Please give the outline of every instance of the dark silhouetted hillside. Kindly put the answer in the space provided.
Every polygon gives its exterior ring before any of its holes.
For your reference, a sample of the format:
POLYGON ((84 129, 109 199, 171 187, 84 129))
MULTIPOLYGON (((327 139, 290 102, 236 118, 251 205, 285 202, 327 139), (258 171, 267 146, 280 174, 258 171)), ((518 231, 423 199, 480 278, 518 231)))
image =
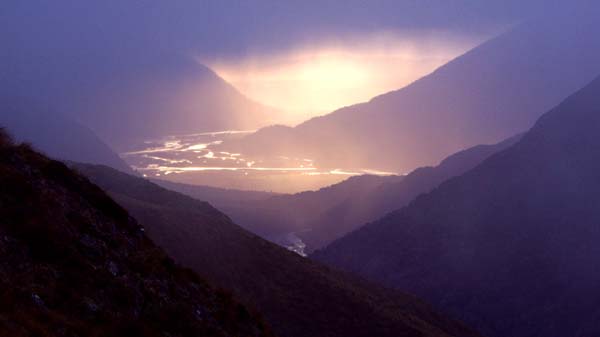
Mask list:
POLYGON ((347 195, 346 198, 338 199, 339 203, 318 214, 306 227, 312 230, 298 234, 309 247, 309 251, 322 248, 337 239, 359 228, 366 223, 377 219, 388 213, 405 206, 419 195, 430 191, 448 179, 462 174, 471 169, 493 154, 508 147, 518 141, 518 136, 494 145, 479 145, 450 156, 441 162, 438 166, 420 168, 400 179, 389 177, 381 184, 372 189, 362 189, 353 194, 347 195))
MULTIPOLYGON (((333 223, 328 223, 326 218, 330 213, 342 208, 349 212, 360 212, 364 201, 381 185, 402 180, 402 176, 390 176, 384 177, 366 175, 352 177, 340 183, 314 191, 309 191, 288 195, 273 195, 269 197, 255 200, 242 199, 243 195, 237 196, 237 200, 232 199, 225 202, 207 196, 205 199, 230 216, 237 224, 254 233, 277 243, 286 245, 285 235, 295 231, 298 236, 316 238, 306 247, 308 252, 318 247, 317 242, 326 242, 331 237, 335 238, 340 237, 352 229, 354 222, 358 226, 364 224, 364 221, 356 222, 340 217, 333 223), (345 206, 358 205, 361 209, 346 209, 345 206)), ((195 197, 189 190, 174 186, 177 191, 195 197)))
POLYGON ((262 201, 278 195, 277 193, 258 191, 253 191, 230 189, 226 189, 215 187, 199 185, 192 185, 157 179, 152 179, 152 181, 158 185, 170 190, 185 194, 199 200, 207 201, 216 206, 233 204, 251 202, 262 201))
POLYGON ((264 324, 226 292, 214 290, 193 272, 179 267, 159 248, 146 237, 142 227, 100 189, 59 162, 51 160, 33 151, 26 145, 13 145, 4 133, 0 131, 0 257, 0 336, 252 336, 271 336, 264 324))
POLYGON ((78 170, 103 187, 144 224, 150 237, 157 241, 178 262, 199 272, 213 282, 230 289, 247 303, 258 308, 279 336, 342 336, 346 337, 359 336, 477 336, 459 323, 447 319, 431 311, 428 306, 411 296, 376 286, 342 273, 336 272, 262 239, 238 227, 226 216, 208 204, 162 188, 146 180, 126 175, 105 167, 95 166, 77 166, 78 170))
POLYGON ((471 169, 493 154, 514 144, 520 138, 516 136, 495 145, 480 145, 457 153, 443 160, 438 166, 420 168, 405 176, 356 176, 334 185, 315 191, 304 192, 291 195, 269 195, 265 193, 221 190, 189 185, 159 182, 164 186, 199 199, 206 200, 230 216, 236 223, 250 231, 280 244, 287 244, 285 234, 293 232, 307 245, 304 251, 308 253, 321 248, 367 223, 378 219, 387 213, 405 206, 417 196, 430 191, 448 179, 462 174, 471 169))
POLYGON ((570 336, 578 337, 599 335, 600 296, 597 290, 600 279, 598 265, 600 229, 600 78, 589 85, 540 118, 534 127, 515 146, 494 155, 466 174, 448 181, 430 193, 419 197, 407 207, 366 226, 329 246, 326 250, 315 254, 316 259, 360 274, 389 286, 412 292, 430 301, 440 309, 477 327, 488 336, 545 336, 549 337, 570 336))

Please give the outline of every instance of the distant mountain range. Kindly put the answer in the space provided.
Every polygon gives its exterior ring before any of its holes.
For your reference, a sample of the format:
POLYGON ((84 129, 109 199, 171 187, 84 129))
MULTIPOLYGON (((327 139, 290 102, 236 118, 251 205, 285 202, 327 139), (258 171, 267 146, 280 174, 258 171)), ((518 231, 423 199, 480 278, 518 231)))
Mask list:
POLYGON ((246 97, 191 55, 153 50, 146 52, 121 47, 121 52, 109 51, 90 54, 84 50, 68 48, 70 55, 54 50, 41 54, 39 50, 30 50, 9 35, 5 47, 12 52, 0 55, 0 97, 23 97, 60 112, 89 127, 112 147, 119 151, 123 151, 146 140, 159 138, 170 135, 229 130, 252 130, 285 120, 277 109, 260 104, 246 97))
POLYGON ((278 336, 290 337, 319 336, 381 336, 455 336, 465 337, 478 335, 459 323, 446 319, 430 310, 428 306, 411 296, 371 284, 349 275, 332 270, 264 240, 238 227, 225 215, 206 203, 160 187, 144 179, 130 176, 102 166, 76 165, 76 169, 88 176, 131 212, 143 224, 149 236, 167 251, 176 261, 206 277, 213 283, 230 289, 246 303, 256 307, 263 314, 278 336))
POLYGON ((473 145, 494 143, 528 129, 540 115, 592 80, 594 75, 600 73, 600 41, 597 37, 597 13, 566 12, 559 16, 553 16, 520 24, 506 33, 479 46, 441 67, 431 74, 402 89, 376 97, 369 102, 342 108, 325 116, 314 118, 293 128, 280 126, 265 128, 238 141, 233 141, 220 145, 223 150, 259 156, 293 156, 314 159, 319 167, 369 168, 402 173, 408 172, 418 167, 430 165, 451 154, 473 145))
POLYGON ((4 125, 17 139, 31 142, 52 157, 69 160, 107 165, 122 171, 132 171, 113 151, 124 152, 148 139, 160 139, 168 135, 227 130, 251 130, 279 121, 282 116, 277 110, 252 101, 244 96, 208 68, 192 60, 177 56, 164 56, 124 71, 119 77, 100 78, 92 76, 77 84, 71 79, 56 75, 47 78, 27 77, 26 85, 20 83, 28 73, 16 70, 3 72, 0 94, 0 126, 4 125))
POLYGON ((68 117, 53 109, 22 98, 2 98, 0 102, 0 127, 5 128, 8 133, 18 141, 29 143, 49 156, 58 159, 105 165, 109 166, 124 172, 133 173, 132 169, 108 146, 88 128, 68 117))
POLYGON ((0 335, 5 336, 229 336, 272 336, 268 327, 256 313, 236 301, 230 293, 213 288, 192 271, 179 267, 159 248, 147 238, 142 227, 100 189, 62 164, 35 152, 27 145, 14 145, 4 133, 0 132, 0 266, 0 335))
POLYGON ((385 284, 422 296, 447 313, 471 324, 488 336, 545 336, 550 337, 571 336, 578 337, 599 335, 600 296, 597 289, 600 279, 598 264, 600 233, 598 226, 600 220, 600 77, 541 117, 532 129, 515 145, 492 156, 472 170, 459 177, 451 179, 428 194, 422 195, 405 208, 388 215, 335 242, 326 249, 315 254, 314 259, 354 272, 385 284))
MULTIPOLYGON (((306 214, 311 214, 315 216, 304 224, 306 231, 297 233, 307 245, 307 252, 322 248, 337 239, 359 228, 368 222, 373 221, 388 213, 407 205, 411 201, 419 195, 430 191, 443 182, 455 176, 460 175, 474 167, 491 155, 504 149, 515 143, 518 136, 494 145, 481 145, 462 151, 443 160, 438 166, 420 168, 403 177, 381 177, 384 182, 371 189, 360 186, 354 190, 339 196, 337 198, 324 195, 320 198, 309 193, 299 198, 309 198, 318 201, 324 198, 336 202, 333 206, 313 212, 307 211, 306 214)), ((292 209, 303 209, 294 202, 288 204, 286 200, 286 206, 292 209)), ((285 197, 275 197, 271 200, 285 200, 285 197)), ((326 205, 323 201, 320 205, 326 205)))
POLYGON ((365 175, 352 177, 340 183, 314 191, 280 195, 263 192, 252 192, 220 189, 160 181, 156 181, 159 185, 202 200, 206 200, 230 216, 237 224, 254 233, 282 245, 291 245, 286 234, 293 233, 305 243, 304 252, 309 253, 326 245, 371 221, 376 220, 387 213, 405 206, 417 196, 430 191, 448 179, 462 174, 471 169, 493 154, 513 145, 521 136, 516 136, 494 145, 479 145, 457 153, 445 159, 437 167, 422 167, 405 176, 379 176, 365 175))
POLYGON ((169 190, 175 191, 192 197, 196 199, 206 201, 214 205, 220 205, 218 206, 241 204, 263 201, 281 194, 269 192, 228 189, 198 185, 192 185, 157 179, 151 179, 152 182, 169 190))
POLYGON ((214 71, 192 59, 187 59, 178 55, 161 57, 132 74, 125 72, 126 80, 96 86, 95 90, 82 93, 76 100, 72 110, 86 125, 93 126, 95 131, 117 149, 125 149, 132 144, 146 140, 160 138, 164 136, 228 130, 253 130, 274 123, 281 122, 284 118, 278 110, 258 103, 246 97, 217 75, 214 71))

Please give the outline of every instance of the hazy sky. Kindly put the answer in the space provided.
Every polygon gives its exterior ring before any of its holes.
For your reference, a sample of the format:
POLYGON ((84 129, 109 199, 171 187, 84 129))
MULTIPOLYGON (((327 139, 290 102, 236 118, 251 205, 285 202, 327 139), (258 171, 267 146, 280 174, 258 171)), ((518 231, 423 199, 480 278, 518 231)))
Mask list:
POLYGON ((214 69, 218 74, 248 96, 267 104, 286 110, 300 122, 311 116, 326 113, 347 105, 368 100, 377 95, 403 87, 485 40, 489 36, 463 36, 442 31, 430 31, 416 32, 408 34, 401 31, 375 31, 367 33, 357 33, 352 38, 323 40, 317 43, 295 45, 286 50, 248 55, 217 58, 199 57, 199 61, 214 69))
MULTIPOLYGON (((125 79, 141 75, 149 65, 161 63, 165 55, 194 58, 208 64, 247 95, 266 103, 293 110, 327 111, 342 105, 363 101, 379 93, 398 88, 421 76, 484 39, 529 16, 547 12, 555 2, 550 0, 369 0, 268 1, 252 0, 184 0, 162 1, 121 0, 91 1, 67 0, 4 0, 0 6, 0 41, 4 47, 0 71, 5 79, 23 79, 22 86, 33 92, 42 91, 47 87, 82 87, 84 83, 118 77, 125 79)), ((11 86, 18 88, 14 81, 11 86)))
POLYGON ((18 33, 12 38, 25 37, 40 40, 48 38, 61 43, 78 42, 90 38, 101 47, 144 47, 192 50, 208 55, 227 55, 286 48, 300 43, 317 42, 324 38, 337 38, 361 33, 394 30, 418 30, 423 29, 450 30, 461 33, 471 33, 475 31, 488 31, 495 26, 518 21, 527 16, 548 10, 555 1, 549 0, 390 0, 291 0, 287 1, 269 0, 179 0, 167 1, 115 0, 95 1, 57 0, 4 0, 0 8, 3 26, 13 26, 11 33, 18 33))

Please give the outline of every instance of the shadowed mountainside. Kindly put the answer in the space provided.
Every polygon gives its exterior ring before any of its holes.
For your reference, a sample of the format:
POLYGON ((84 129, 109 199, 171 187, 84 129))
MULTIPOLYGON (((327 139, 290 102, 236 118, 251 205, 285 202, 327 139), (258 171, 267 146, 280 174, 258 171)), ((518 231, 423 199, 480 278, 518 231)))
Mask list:
POLYGON ((155 240, 180 263, 201 273, 215 283, 233 290, 235 294, 260 310, 279 336, 477 336, 459 323, 446 319, 431 311, 428 306, 411 296, 376 286, 342 273, 336 272, 262 239, 238 227, 227 217, 208 204, 162 188, 146 180, 126 175, 105 167, 76 165, 76 168, 104 188, 145 225, 149 236, 155 240))
POLYGON ((401 179, 389 179, 372 190, 363 190, 356 194, 348 196, 333 207, 323 211, 305 227, 313 229, 298 234, 308 246, 310 251, 322 248, 337 239, 359 228, 368 222, 373 221, 388 213, 405 206, 416 197, 431 190, 450 178, 460 175, 474 167, 493 154, 510 146, 518 140, 520 136, 515 136, 500 143, 492 145, 479 145, 457 153, 443 160, 438 166, 420 168, 412 172, 401 179))
POLYGON ((314 159, 316 166, 338 168, 369 168, 402 173, 410 171, 417 167, 430 165, 459 150, 478 144, 494 143, 518 133, 532 125, 539 116, 593 79, 594 74, 600 73, 600 41, 597 37, 597 11, 586 12, 573 10, 562 14, 524 23, 502 35, 475 48, 405 88, 376 97, 369 102, 342 108, 325 116, 314 118, 296 127, 273 127, 265 128, 240 140, 222 144, 221 149, 255 156, 280 155, 314 159))
POLYGON ((192 185, 157 179, 151 179, 152 182, 169 190, 175 191, 192 197, 196 199, 206 201, 220 209, 220 206, 241 203, 262 201, 278 195, 277 193, 270 192, 229 189, 199 185, 192 185))
POLYGON ((230 130, 252 130, 282 120, 281 112, 249 99, 207 67, 193 60, 186 59, 178 55, 172 56, 161 55, 160 57, 146 64, 135 72, 125 72, 128 78, 124 81, 107 85, 95 84, 96 90, 81 93, 80 97, 76 97, 73 110, 87 125, 91 126, 105 139, 118 149, 126 149, 131 145, 144 140, 160 138, 169 135, 230 130))
MULTIPOLYGON (((0 57, 0 94, 11 97, 28 97, 76 119, 90 128, 112 147, 120 152, 129 151, 131 147, 149 139, 158 139, 170 135, 229 130, 252 130, 275 123, 283 121, 280 111, 249 99, 207 67, 201 64, 192 57, 175 52, 136 52, 126 57, 118 53, 107 55, 84 54, 73 65, 65 66, 62 51, 41 55, 16 48, 0 57)), ((125 55, 128 51, 124 45, 122 51, 125 55)), ((56 113, 46 110, 45 114, 56 113)))
POLYGON ((11 135, 19 141, 29 142, 49 156, 58 159, 75 161, 109 166, 124 172, 133 173, 132 169, 108 146, 94 134, 91 130, 58 112, 51 109, 42 107, 28 100, 15 98, 2 98, 0 102, 0 125, 6 128, 11 135))
POLYGON ((304 252, 308 253, 321 248, 370 221, 376 220, 387 213, 405 206, 416 197, 431 190, 450 178, 460 175, 471 169, 493 154, 514 144, 521 136, 516 136, 494 145, 479 145, 457 153, 443 160, 438 166, 420 168, 405 176, 356 176, 334 185, 315 191, 310 191, 289 195, 274 195, 238 191, 216 190, 222 193, 207 193, 211 188, 199 186, 159 182, 162 186, 199 199, 206 200, 230 216, 236 223, 250 231, 282 245, 287 245, 286 233, 294 232, 306 245, 304 252), (223 193, 227 198, 219 197, 223 193))
POLYGON ((444 311, 472 324, 489 336, 540 336, 557 337, 566 335, 580 337, 600 334, 597 284, 600 280, 597 259, 599 255, 600 187, 600 78, 589 85, 540 118, 534 127, 514 146, 493 156, 468 173, 448 181, 432 192, 418 198, 408 206, 360 229, 313 255, 317 260, 355 272, 388 285, 422 296, 444 311))
POLYGON ((142 227, 100 189, 59 162, 51 160, 33 151, 26 145, 13 145, 4 133, 0 131, 0 256, 0 336, 271 336, 264 324, 226 292, 214 290, 193 272, 179 267, 145 236, 142 227))
MULTIPOLYGON (((366 175, 352 177, 340 183, 314 191, 310 191, 289 195, 280 195, 261 192, 254 192, 223 190, 217 189, 221 193, 205 194, 207 187, 158 181, 157 184, 177 192, 188 195, 196 199, 205 200, 209 202, 232 218, 235 223, 252 232, 264 238, 279 243, 283 236, 291 232, 301 232, 316 222, 322 214, 347 202, 360 202, 362 196, 366 195, 383 184, 401 180, 404 177, 396 176, 383 177, 377 176, 366 175), (225 193, 227 198, 219 197, 225 193)), ((318 226, 312 226, 313 230, 319 231, 318 226)))

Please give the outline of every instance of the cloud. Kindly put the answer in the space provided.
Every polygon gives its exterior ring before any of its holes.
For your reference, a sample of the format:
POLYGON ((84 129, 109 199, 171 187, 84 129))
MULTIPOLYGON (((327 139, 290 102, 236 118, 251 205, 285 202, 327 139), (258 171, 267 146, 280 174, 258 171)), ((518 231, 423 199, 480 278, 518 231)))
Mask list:
POLYGON ((407 33, 399 31, 384 31, 364 33, 339 39, 330 39, 324 38, 318 42, 294 46, 288 50, 269 53, 264 51, 245 56, 232 56, 213 59, 207 58, 199 58, 200 62, 208 65, 227 81, 247 95, 259 101, 289 112, 290 123, 302 121, 315 115, 327 113, 340 107, 366 101, 377 95, 400 88, 421 77, 484 40, 488 36, 464 36, 442 31, 423 30, 407 33))

